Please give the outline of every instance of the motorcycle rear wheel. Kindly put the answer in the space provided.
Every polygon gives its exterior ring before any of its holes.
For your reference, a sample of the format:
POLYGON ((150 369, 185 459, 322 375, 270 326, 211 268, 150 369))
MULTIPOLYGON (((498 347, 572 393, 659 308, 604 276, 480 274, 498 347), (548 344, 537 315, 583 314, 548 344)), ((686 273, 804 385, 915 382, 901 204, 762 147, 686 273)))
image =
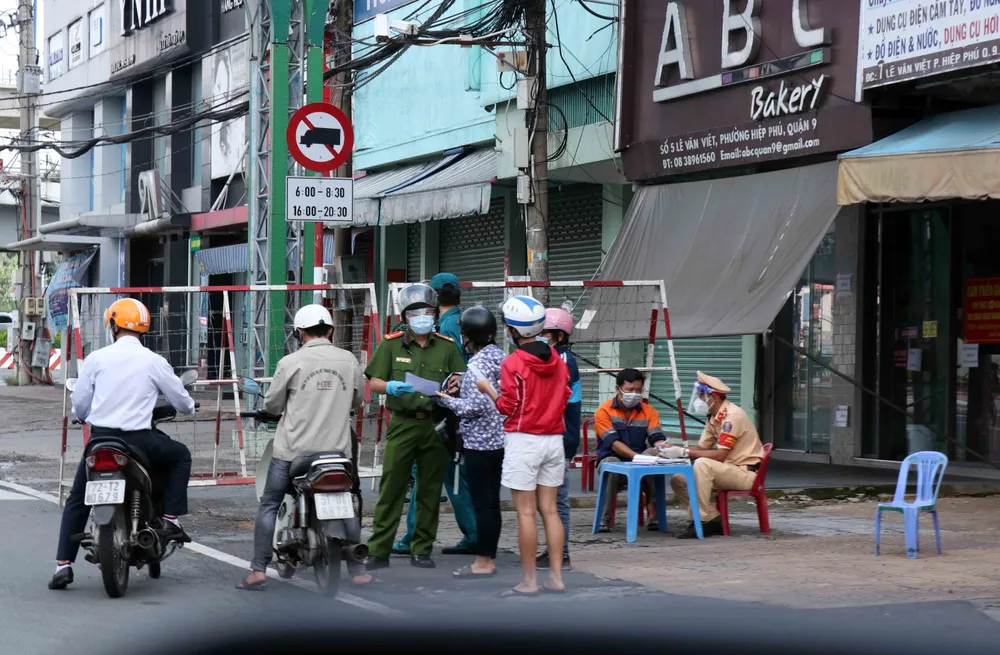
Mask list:
POLYGON ((112 524, 99 527, 98 546, 98 554, 103 583, 108 596, 112 598, 118 598, 123 596, 127 589, 129 577, 129 562, 124 550, 129 540, 124 507, 118 507, 115 511, 112 524))
POLYGON ((314 566, 314 572, 317 585, 324 596, 333 597, 337 595, 341 579, 342 548, 338 540, 323 537, 322 551, 314 566))

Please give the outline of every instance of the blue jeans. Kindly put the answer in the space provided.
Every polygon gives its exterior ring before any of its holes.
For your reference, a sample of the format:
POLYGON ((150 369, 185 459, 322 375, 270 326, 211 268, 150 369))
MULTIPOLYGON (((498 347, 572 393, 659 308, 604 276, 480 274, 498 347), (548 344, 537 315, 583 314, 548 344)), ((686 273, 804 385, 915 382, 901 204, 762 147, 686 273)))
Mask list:
POLYGON ((564 475, 564 481, 558 490, 557 499, 557 508, 558 514, 563 524, 565 532, 564 549, 564 557, 569 557, 569 547, 568 549, 570 530, 570 513, 568 480, 569 461, 568 459, 564 475))
MULTIPOLYGON (((454 493, 455 469, 454 463, 449 460, 446 470, 445 485, 447 495, 452 505, 457 523, 463 535, 460 545, 472 549, 476 547, 478 541, 474 509, 466 480, 466 468, 464 463, 460 466, 459 489, 458 493, 454 493)), ((409 550, 415 526, 416 516, 416 503, 411 501, 416 494, 416 481, 414 483, 406 519, 406 533, 396 543, 396 547, 405 550, 409 550)), ((413 466, 412 476, 416 479, 416 465, 413 466)))

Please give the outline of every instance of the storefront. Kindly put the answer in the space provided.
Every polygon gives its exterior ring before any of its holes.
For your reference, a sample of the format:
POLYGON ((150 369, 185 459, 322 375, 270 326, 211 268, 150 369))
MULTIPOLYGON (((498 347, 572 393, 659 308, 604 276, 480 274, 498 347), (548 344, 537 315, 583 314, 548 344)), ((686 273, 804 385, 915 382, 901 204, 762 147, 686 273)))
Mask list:
POLYGON ((875 143, 840 156, 837 201, 858 211, 865 247, 861 257, 861 309, 857 322, 857 356, 870 364, 858 372, 860 381, 880 398, 867 397, 858 418, 862 434, 856 453, 861 457, 896 461, 917 450, 941 450, 954 461, 1000 461, 1000 262, 995 254, 1000 243, 1000 225, 996 220, 1000 187, 996 135, 1000 128, 1000 98, 991 89, 991 66, 1000 60, 1000 42, 995 31, 1000 9, 991 3, 977 3, 967 8, 948 6, 918 24, 912 23, 914 1, 885 7, 862 5, 861 21, 875 29, 863 31, 860 46, 857 96, 880 108, 874 118, 886 128, 875 143), (929 34, 949 34, 948 40, 924 40, 920 48, 895 51, 881 44, 929 34))
MULTIPOLYGON (((855 100, 858 4, 832 0, 714 3, 623 0, 615 145, 622 154, 626 177, 639 185, 621 233, 601 274, 608 279, 665 279, 679 372, 686 388, 699 368, 724 378, 734 389, 732 398, 757 416, 765 438, 788 448, 821 450, 821 437, 799 445, 793 435, 831 420, 820 411, 801 412, 786 426, 789 405, 819 405, 819 388, 829 377, 798 361, 793 349, 780 352, 771 336, 787 313, 789 340, 834 357, 834 344, 844 337, 823 321, 833 316, 839 304, 831 294, 837 283, 834 248, 839 247, 847 269, 856 255, 856 213, 841 210, 836 203, 836 153, 871 142, 871 109, 855 100), (798 391, 782 387, 784 379, 796 379, 798 391)), ((673 395, 669 378, 654 382, 653 392, 667 399, 673 395)), ((666 364, 665 348, 656 362, 666 364)))

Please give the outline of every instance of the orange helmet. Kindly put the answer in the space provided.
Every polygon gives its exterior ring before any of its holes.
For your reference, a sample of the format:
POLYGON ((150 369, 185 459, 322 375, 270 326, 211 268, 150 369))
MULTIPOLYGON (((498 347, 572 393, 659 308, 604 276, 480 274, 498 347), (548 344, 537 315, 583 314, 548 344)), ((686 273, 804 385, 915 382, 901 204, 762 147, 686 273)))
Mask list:
POLYGON ((112 322, 120 328, 139 333, 148 333, 150 326, 150 314, 146 306, 138 300, 130 298, 124 298, 114 302, 105 312, 105 326, 109 326, 112 322))

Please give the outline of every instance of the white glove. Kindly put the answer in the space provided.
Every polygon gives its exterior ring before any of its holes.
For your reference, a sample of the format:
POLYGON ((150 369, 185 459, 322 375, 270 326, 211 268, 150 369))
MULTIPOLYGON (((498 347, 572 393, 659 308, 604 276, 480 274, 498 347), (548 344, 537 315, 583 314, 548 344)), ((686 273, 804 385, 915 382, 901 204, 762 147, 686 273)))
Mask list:
POLYGON ((684 457, 685 451, 684 447, 678 446, 668 446, 670 447, 661 448, 660 452, 663 457, 670 459, 676 459, 684 457))

